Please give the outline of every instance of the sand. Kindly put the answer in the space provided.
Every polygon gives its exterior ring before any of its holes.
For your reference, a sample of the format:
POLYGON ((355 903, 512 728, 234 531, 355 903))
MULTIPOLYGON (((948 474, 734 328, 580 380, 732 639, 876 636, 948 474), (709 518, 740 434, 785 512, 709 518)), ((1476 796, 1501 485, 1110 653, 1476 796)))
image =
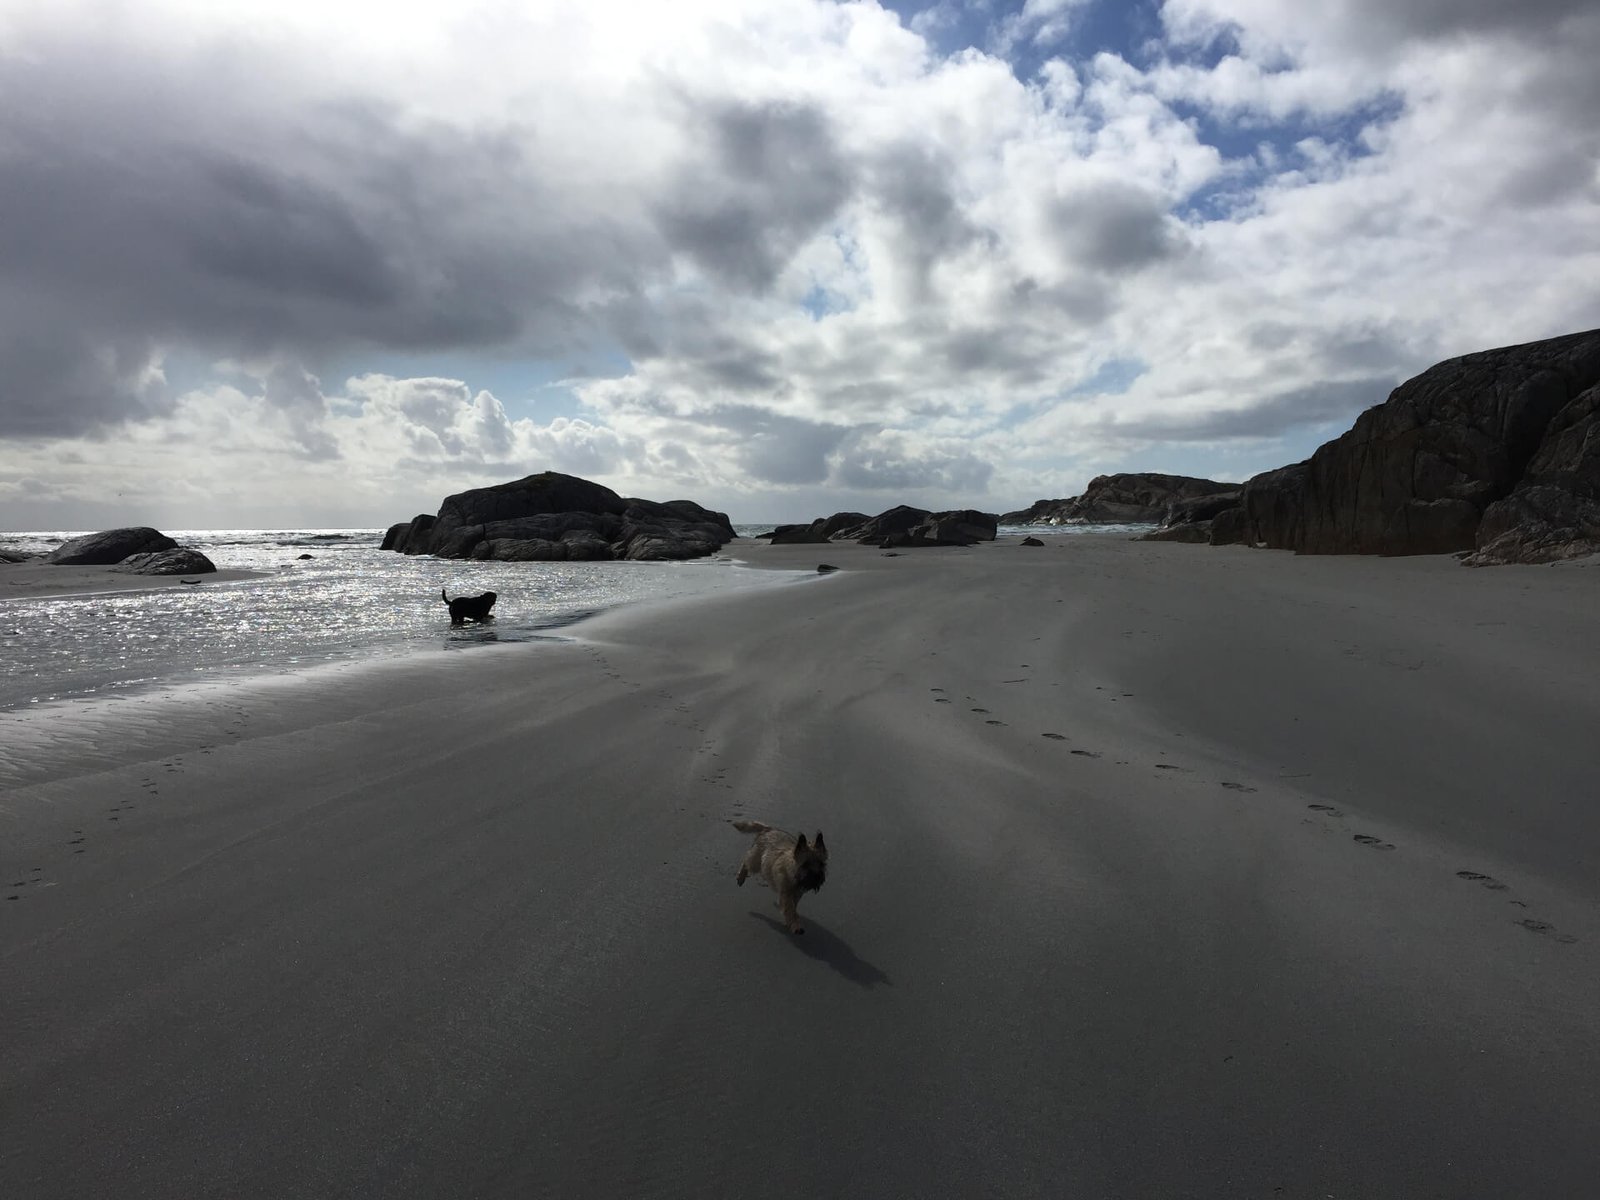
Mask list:
POLYGON ((1595 801, 1600 562, 1469 571, 1450 559, 1354 559, 1078 538, 896 555, 851 546, 741 548, 760 564, 843 568, 781 588, 620 611, 574 627, 572 639, 0 716, 0 1148, 0 1194, 35 1197, 540 1196, 1582 1196, 1600 1176, 1600 808, 1595 801), (732 882, 746 840, 725 823, 737 815, 828 835, 828 885, 802 903, 803 938, 781 931, 768 892, 732 882))
POLYGON ((139 575, 120 572, 111 566, 84 566, 51 564, 36 560, 17 563, 0 563, 0 602, 22 599, 54 598, 72 595, 143 591, 184 586, 202 586, 208 582, 222 582, 257 576, 258 572, 236 569, 222 570, 196 575, 139 575), (201 580, 199 585, 185 585, 183 580, 201 580))

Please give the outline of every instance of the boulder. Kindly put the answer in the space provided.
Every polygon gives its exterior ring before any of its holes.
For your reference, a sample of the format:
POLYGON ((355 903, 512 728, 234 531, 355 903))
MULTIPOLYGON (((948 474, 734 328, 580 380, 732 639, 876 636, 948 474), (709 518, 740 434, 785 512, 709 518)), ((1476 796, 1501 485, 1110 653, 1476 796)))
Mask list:
POLYGON ((858 527, 871 519, 867 514, 852 512, 840 512, 825 518, 819 518, 806 525, 780 525, 768 535, 772 544, 815 544, 828 542, 841 532, 858 527))
POLYGON ((44 557, 45 562, 61 565, 111 565, 120 563, 131 555, 159 552, 175 548, 178 544, 172 539, 150 527, 127 527, 89 534, 67 541, 44 557))
POLYGON ((129 556, 113 567, 114 571, 142 575, 190 575, 214 573, 217 569, 212 561, 200 551, 184 547, 176 547, 167 550, 141 553, 129 556))
POLYGON ((881 513, 857 526, 840 530, 837 536, 843 539, 850 539, 865 544, 881 544, 885 538, 907 534, 933 514, 927 510, 901 505, 881 513))
POLYGON ((1252 478, 1244 488, 1245 540, 1304 553, 1436 554, 1475 550, 1475 562, 1544 561, 1549 554, 1587 553, 1585 505, 1593 465, 1584 466, 1597 401, 1584 397, 1600 384, 1600 329, 1527 344, 1474 353, 1440 363, 1396 388, 1385 402, 1363 411, 1349 431, 1319 448, 1307 462, 1252 478), (1492 522, 1481 531, 1488 510, 1501 504, 1492 522), (1559 503, 1550 488, 1573 498, 1559 503), (1488 553, 1485 537, 1500 548, 1488 553))
POLYGON ((922 523, 911 531, 940 544, 960 544, 969 545, 979 541, 995 540, 998 521, 997 515, 970 510, 958 510, 932 514, 922 523))
POLYGON ((1558 412, 1547 427, 1543 438, 1512 494, 1487 506, 1477 532, 1475 552, 1463 561, 1475 566, 1509 563, 1545 563, 1600 552, 1600 387, 1600 383, 1582 392, 1558 412))
POLYGON ((1003 514, 998 519, 1002 525, 1080 523, 1160 523, 1166 519, 1172 506, 1179 502, 1241 489, 1241 484, 1159 473, 1123 473, 1096 477, 1080 496, 1059 500, 1038 500, 1029 509, 1003 514))
POLYGON ((386 532, 383 547, 403 553, 507 561, 601 561, 613 559, 655 560, 692 558, 712 553, 737 536, 727 516, 684 499, 662 503, 622 497, 602 485, 551 471, 503 484, 447 496, 436 516, 421 515, 386 532))
POLYGON ((1037 537, 1028 536, 1021 541, 1020 545, 1030 547, 1043 547, 1045 543, 1037 537))
POLYGON ((1169 507, 1161 524, 1166 527, 1211 521, 1222 512, 1238 506, 1242 501, 1243 491, 1242 487, 1236 489, 1174 501, 1169 507))

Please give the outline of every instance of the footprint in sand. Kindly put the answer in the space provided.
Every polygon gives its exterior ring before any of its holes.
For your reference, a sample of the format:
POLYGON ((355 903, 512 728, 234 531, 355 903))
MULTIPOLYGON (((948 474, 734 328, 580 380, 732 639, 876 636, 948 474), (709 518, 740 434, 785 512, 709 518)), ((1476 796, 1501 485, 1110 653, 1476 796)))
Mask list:
POLYGON ((1041 736, 1048 739, 1065 741, 1067 739, 1066 735, 1052 732, 1046 732, 1041 734, 1041 736))
POLYGON ((1484 887, 1490 890, 1508 890, 1508 885, 1486 874, 1469 870, 1457 870, 1456 877, 1469 881, 1481 883, 1484 887))
POLYGON ((1332 805, 1326 804, 1315 803, 1306 805, 1308 809, 1315 811, 1323 812, 1333 817, 1341 817, 1344 815, 1341 810, 1332 805))
POLYGON ((1080 749, 1073 749, 1070 753, 1074 755, 1093 758, 1098 758, 1102 756, 1098 753, 1080 749))
POLYGON ((1553 940, 1565 944, 1572 944, 1578 940, 1575 936, 1558 932, 1554 927, 1547 922, 1531 918, 1525 918, 1514 921, 1514 923, 1530 931, 1548 936, 1553 940))
POLYGON ((947 704, 952 702, 948 698, 942 697, 936 697, 934 702, 939 703, 943 703, 947 704))
POLYGON ((995 719, 988 719, 985 723, 992 726, 1001 726, 1005 725, 1005 722, 995 719))
POLYGON ((1361 844, 1384 850, 1391 850, 1395 849, 1394 845, 1383 841, 1379 838, 1370 835, 1360 834, 1353 834, 1353 840, 1361 844))
POLYGON ((990 710, 983 708, 974 707, 970 711, 974 713, 988 713, 990 710))
POLYGON ((1161 770, 1178 771, 1187 773, 1187 769, 1177 765, 1164 763, 1156 763, 1155 768, 1161 770))
POLYGON ((1220 786, 1226 789, 1247 793, 1255 793, 1258 789, 1238 782, 1228 781, 1221 781, 1220 786))

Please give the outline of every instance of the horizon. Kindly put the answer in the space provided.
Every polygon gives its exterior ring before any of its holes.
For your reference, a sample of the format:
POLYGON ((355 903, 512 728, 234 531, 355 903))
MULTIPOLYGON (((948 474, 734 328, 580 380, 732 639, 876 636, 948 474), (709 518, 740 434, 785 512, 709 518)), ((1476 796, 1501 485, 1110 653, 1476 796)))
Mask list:
POLYGON ((910 505, 1002 513, 1081 493, 1091 477, 1133 470, 1238 480, 1305 458, 1407 378, 1456 355, 1600 328, 1600 10, 1578 0, 1523 5, 1356 0, 1314 12, 1288 0, 690 0, 680 5, 375 4, 372 0, 146 0, 133 10, 101 0, 0 3, 0 525, 50 532, 146 524, 165 528, 385 529, 459 492, 554 469, 648 499, 684 497, 753 525, 910 505))

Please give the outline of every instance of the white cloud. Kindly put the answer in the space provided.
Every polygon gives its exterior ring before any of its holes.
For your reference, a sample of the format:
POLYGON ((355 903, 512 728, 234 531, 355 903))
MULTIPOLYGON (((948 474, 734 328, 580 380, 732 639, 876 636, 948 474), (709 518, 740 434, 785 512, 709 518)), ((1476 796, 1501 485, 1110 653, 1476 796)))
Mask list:
MULTIPOLYGON (((1600 324, 1599 18, 1580 3, 1291 4, 1266 0, 1167 0, 1163 43, 1144 55, 1056 58, 1024 81, 996 54, 937 55, 923 35, 953 28, 960 10, 939 5, 908 29, 874 3, 706 0, 676 6, 284 3, 0 3, 0 392, 1 488, 91 498, 94 478, 164 501, 209 492, 243 515, 253 505, 397 520, 460 488, 548 468, 591 476, 631 494, 686 497, 770 518, 909 501, 1006 507, 1074 490, 1100 469, 1214 462, 1219 475, 1276 466, 1437 357, 1600 324), (471 378, 400 378, 390 359, 429 352, 550 362, 625 358, 615 375, 569 380, 564 416, 534 421, 471 378), (1125 389, 1084 388, 1112 360, 1144 365, 1125 389), (223 363, 196 387, 172 383, 172 357, 223 363)), ((1029 0, 1010 12, 1015 44, 1056 47, 1082 5, 1029 0)))

